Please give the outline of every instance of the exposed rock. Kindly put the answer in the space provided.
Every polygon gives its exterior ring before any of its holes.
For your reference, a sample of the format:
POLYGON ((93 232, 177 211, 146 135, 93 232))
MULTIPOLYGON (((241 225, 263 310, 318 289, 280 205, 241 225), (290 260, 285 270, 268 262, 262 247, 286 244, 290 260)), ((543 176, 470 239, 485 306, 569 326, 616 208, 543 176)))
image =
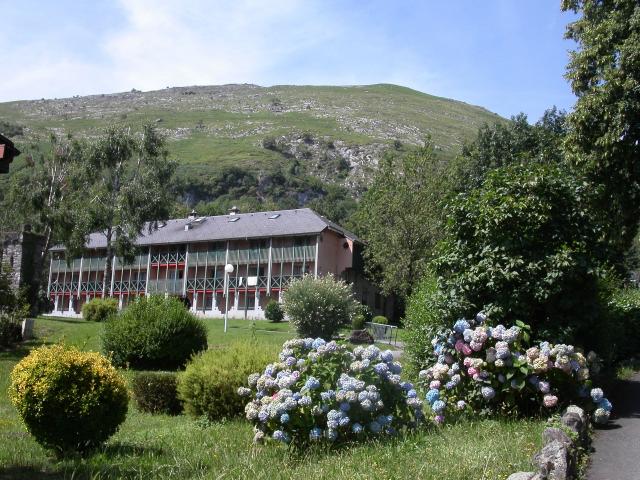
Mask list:
POLYGON ((534 480, 535 476, 536 476, 535 472, 517 472, 512 474, 506 479, 509 480, 534 480))
POLYGON ((562 415, 561 420, 562 424, 566 426, 575 432, 581 434, 583 430, 585 423, 581 417, 578 413, 574 413, 567 411, 562 415))
POLYGON ((585 413, 583 409, 575 405, 571 405, 566 409, 566 413, 573 413, 579 415, 581 420, 582 420, 583 424, 586 424, 587 418, 585 413))
POLYGON ((533 460, 538 469, 540 474, 543 478, 547 478, 555 480, 567 480, 569 478, 569 467, 567 459, 568 455, 566 447, 559 440, 554 440, 544 446, 542 450, 535 455, 533 460))
POLYGON ((551 427, 544 429, 542 436, 543 440, 543 444, 546 445, 554 441, 558 441, 563 445, 569 450, 571 448, 572 442, 570 438, 565 432, 558 428, 551 427))

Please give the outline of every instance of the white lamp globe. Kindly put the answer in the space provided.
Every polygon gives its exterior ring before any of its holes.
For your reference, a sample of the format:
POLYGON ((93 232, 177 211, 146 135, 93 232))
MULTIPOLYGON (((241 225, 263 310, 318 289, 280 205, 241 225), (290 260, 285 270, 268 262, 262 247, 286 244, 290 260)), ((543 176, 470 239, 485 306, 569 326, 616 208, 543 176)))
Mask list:
POLYGON ((232 264, 229 264, 225 265, 225 272, 229 274, 233 273, 234 269, 234 266, 232 264))

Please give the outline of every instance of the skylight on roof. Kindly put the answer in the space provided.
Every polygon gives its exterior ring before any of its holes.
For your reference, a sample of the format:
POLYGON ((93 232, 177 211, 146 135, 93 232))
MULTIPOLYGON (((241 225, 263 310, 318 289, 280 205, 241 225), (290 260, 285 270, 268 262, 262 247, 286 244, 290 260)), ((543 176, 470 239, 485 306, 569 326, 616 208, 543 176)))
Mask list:
POLYGON ((275 214, 273 214, 268 217, 270 219, 277 219, 282 214, 277 213, 275 214))
POLYGON ((241 218, 239 217, 230 217, 228 220, 228 222, 236 222, 241 218))

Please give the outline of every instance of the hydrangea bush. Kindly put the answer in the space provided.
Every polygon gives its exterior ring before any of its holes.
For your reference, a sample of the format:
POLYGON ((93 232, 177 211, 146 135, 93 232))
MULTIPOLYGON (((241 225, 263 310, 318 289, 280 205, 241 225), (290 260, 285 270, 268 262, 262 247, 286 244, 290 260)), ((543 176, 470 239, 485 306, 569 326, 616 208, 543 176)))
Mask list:
POLYGON ((571 345, 543 343, 531 346, 528 326, 521 322, 508 328, 502 325, 489 326, 485 314, 479 313, 474 320, 459 319, 451 329, 442 331, 431 341, 438 361, 428 369, 419 372, 420 382, 427 391, 425 398, 431 409, 436 423, 444 423, 445 415, 459 414, 469 410, 485 415, 498 412, 528 414, 536 410, 554 410, 573 402, 578 402, 591 412, 596 423, 607 423, 612 407, 611 403, 605 398, 601 389, 592 387, 589 367, 597 368, 597 359, 593 352, 586 356, 571 345))
POLYGON ((331 442, 357 440, 373 436, 392 435, 401 430, 415 426, 423 419, 422 402, 412 384, 401 380, 402 365, 394 360, 390 350, 382 351, 375 346, 357 347, 352 352, 342 345, 320 339, 305 338, 286 341, 279 355, 279 361, 268 365, 262 373, 254 373, 248 377, 248 387, 240 387, 238 394, 252 397, 245 407, 246 418, 254 423, 256 442, 269 438, 300 447, 315 442, 331 442))

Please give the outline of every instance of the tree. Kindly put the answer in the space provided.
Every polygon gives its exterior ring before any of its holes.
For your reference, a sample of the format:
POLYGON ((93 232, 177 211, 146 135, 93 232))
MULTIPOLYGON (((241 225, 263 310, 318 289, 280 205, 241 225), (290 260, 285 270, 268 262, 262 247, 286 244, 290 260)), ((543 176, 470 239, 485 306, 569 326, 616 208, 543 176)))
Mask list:
POLYGON ((380 162, 370 188, 365 194, 354 216, 355 229, 367 243, 364 251, 367 271, 378 283, 385 294, 395 293, 403 297, 407 296, 422 275, 436 243, 440 240, 443 222, 443 204, 450 187, 447 163, 435 156, 430 142, 426 142, 425 146, 405 155, 398 154, 385 156, 380 162))
POLYGON ((568 25, 565 37, 577 41, 577 49, 571 52, 566 77, 578 99, 568 121, 570 126, 566 145, 571 161, 582 170, 593 186, 595 194, 594 208, 601 213, 607 227, 604 233, 612 261, 619 266, 623 263, 624 254, 632 244, 638 228, 640 201, 640 91, 640 3, 636 0, 563 0, 562 9, 581 14, 579 19, 568 25))
POLYGON ((463 145, 462 153, 456 161, 456 190, 461 191, 467 191, 480 186, 489 171, 508 165, 527 163, 561 163, 563 159, 563 151, 562 146, 566 129, 566 115, 564 111, 558 111, 555 106, 546 110, 541 119, 533 125, 529 123, 526 115, 522 113, 511 118, 510 122, 497 122, 491 125, 485 124, 479 128, 477 136, 474 141, 463 145))
POLYGON ((496 321, 511 325, 520 320, 530 323, 538 332, 551 329, 555 335, 585 334, 591 321, 598 318, 598 266, 600 262, 598 248, 599 227, 588 207, 589 186, 559 165, 514 165, 493 170, 479 189, 458 195, 448 211, 447 237, 441 246, 434 264, 438 285, 438 304, 434 308, 446 313, 443 321, 449 323, 462 316, 469 317, 483 310, 496 321))
POLYGON ((152 126, 146 125, 140 135, 133 134, 129 128, 111 127, 98 139, 84 146, 84 171, 74 180, 76 184, 73 206, 68 213, 69 234, 64 243, 71 256, 81 252, 90 233, 98 232, 104 236, 106 243, 106 262, 104 274, 105 285, 110 286, 113 254, 131 259, 135 249, 134 242, 145 226, 150 230, 155 226, 157 221, 168 217, 171 201, 169 186, 176 165, 168 159, 168 153, 164 146, 164 140, 152 126))
POLYGON ((33 153, 27 157, 27 168, 16 175, 12 182, 7 201, 11 206, 11 210, 21 212, 21 219, 31 224, 33 229, 43 235, 45 239, 40 257, 42 263, 54 241, 60 240, 63 217, 69 206, 67 201, 73 194, 72 190, 73 186, 70 178, 77 174, 81 159, 81 144, 69 137, 63 140, 52 134, 50 138, 50 150, 43 152, 37 147, 33 148, 33 153))

